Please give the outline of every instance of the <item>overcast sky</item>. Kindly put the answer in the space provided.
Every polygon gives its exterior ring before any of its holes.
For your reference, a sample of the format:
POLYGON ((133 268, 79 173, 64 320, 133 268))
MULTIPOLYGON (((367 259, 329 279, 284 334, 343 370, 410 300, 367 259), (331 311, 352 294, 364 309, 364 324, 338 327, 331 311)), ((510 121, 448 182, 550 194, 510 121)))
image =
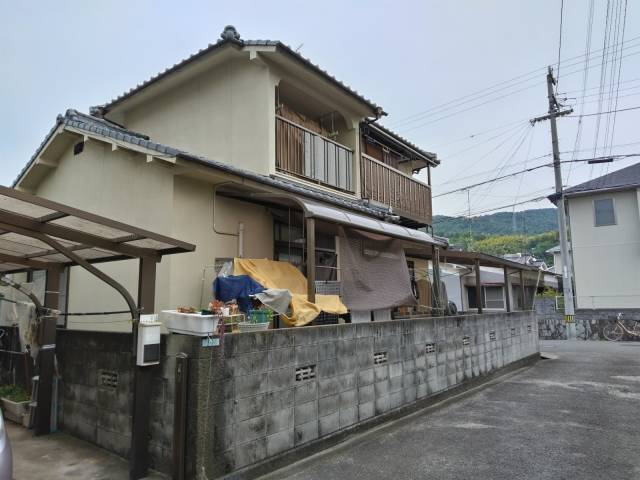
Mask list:
MULTIPOLYGON (((551 149, 548 121, 529 128, 525 120, 547 112, 545 66, 557 63, 561 0, 512 1, 326 1, 319 5, 305 2, 122 1, 90 2, 85 1, 27 2, 0 0, 0 161, 0 184, 9 185, 54 124, 56 115, 71 107, 87 112, 90 105, 101 104, 216 40, 226 24, 234 24, 244 39, 278 39, 294 47, 347 84, 384 107, 389 114, 382 122, 423 148, 437 153, 442 162, 432 175, 434 195, 548 161, 551 149), (508 80, 500 86, 434 109, 433 108, 508 80)), ((572 58, 585 53, 589 0, 565 0, 562 48, 563 61, 560 66, 559 93, 568 92, 568 104, 579 110, 583 84, 584 58, 572 58)), ((606 78, 601 111, 607 111, 612 93, 618 92, 618 109, 640 106, 640 37, 639 4, 629 1, 621 63, 608 63, 620 69, 620 85, 606 78)), ((553 170, 546 168, 469 191, 472 214, 552 193, 553 170)), ((597 0, 593 18, 591 58, 584 109, 586 113, 598 112, 607 2, 597 0)), ((599 148, 608 124, 613 154, 640 152, 637 128, 640 110, 628 110, 615 116, 601 116, 599 148)), ((572 185, 635 162, 631 159, 603 166, 575 164, 567 181, 572 185)), ((436 214, 464 214, 468 208, 466 191, 434 198, 436 214)), ((571 160, 579 118, 559 119, 560 145, 564 160, 571 160)), ((578 159, 593 156, 597 115, 584 118, 578 159)), ((518 205, 516 209, 550 207, 547 201, 518 205)), ((612 39, 623 17, 613 12, 612 39)))

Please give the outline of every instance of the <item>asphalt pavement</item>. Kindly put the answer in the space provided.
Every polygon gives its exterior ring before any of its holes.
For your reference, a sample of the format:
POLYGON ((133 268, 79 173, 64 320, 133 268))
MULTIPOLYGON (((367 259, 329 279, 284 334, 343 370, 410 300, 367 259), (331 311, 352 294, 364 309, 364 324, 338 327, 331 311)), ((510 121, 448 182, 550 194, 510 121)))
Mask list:
POLYGON ((302 480, 359 479, 365 480, 390 479, 596 479, 617 480, 640 479, 640 343, 617 343, 594 341, 543 341, 542 348, 552 359, 541 360, 537 364, 501 378, 475 393, 440 409, 419 412, 371 431, 351 437, 341 444, 262 478, 302 480))

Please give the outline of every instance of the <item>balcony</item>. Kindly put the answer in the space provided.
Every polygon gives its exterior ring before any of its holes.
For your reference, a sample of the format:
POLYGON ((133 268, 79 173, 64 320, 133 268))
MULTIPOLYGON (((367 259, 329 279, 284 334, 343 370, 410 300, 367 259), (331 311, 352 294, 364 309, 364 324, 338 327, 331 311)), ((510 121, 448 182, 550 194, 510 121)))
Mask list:
POLYGON ((395 214, 405 217, 417 223, 430 225, 432 221, 431 190, 430 186, 383 163, 366 154, 361 154, 361 188, 362 198, 370 200, 391 207, 395 214))
POLYGON ((276 115, 276 167, 278 171, 303 178, 314 182, 351 193, 354 193, 353 168, 353 151, 346 147, 332 140, 303 127, 281 116, 276 115))

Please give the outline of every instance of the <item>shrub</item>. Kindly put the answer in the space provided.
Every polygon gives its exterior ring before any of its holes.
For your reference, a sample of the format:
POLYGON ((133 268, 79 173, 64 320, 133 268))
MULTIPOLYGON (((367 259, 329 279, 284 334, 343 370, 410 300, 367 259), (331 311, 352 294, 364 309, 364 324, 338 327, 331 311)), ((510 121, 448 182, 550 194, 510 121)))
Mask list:
POLYGON ((29 396, 25 390, 22 386, 13 384, 8 385, 0 386, 0 398, 4 398, 14 402, 20 402, 29 400, 29 396))

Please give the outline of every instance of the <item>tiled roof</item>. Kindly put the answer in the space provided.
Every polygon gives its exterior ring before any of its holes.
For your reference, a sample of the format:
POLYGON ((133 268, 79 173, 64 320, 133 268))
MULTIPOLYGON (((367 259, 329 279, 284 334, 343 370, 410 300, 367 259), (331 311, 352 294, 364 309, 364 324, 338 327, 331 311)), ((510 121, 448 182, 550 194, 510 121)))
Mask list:
POLYGON ((119 103, 130 97, 159 80, 184 67, 194 61, 228 44, 235 45, 241 48, 247 46, 272 46, 285 53, 322 76, 327 80, 368 106, 368 107, 377 112, 379 116, 386 114, 382 108, 333 76, 323 69, 282 42, 273 40, 242 40, 232 26, 227 26, 221 35, 222 38, 215 43, 211 44, 152 77, 126 92, 104 104, 93 108, 105 112, 109 110, 119 103))
POLYGON ((308 186, 303 186, 279 177, 267 176, 259 174, 224 163, 151 141, 149 137, 124 128, 110 121, 70 109, 64 116, 59 115, 55 125, 26 166, 22 170, 13 183, 14 188, 33 163, 56 130, 61 125, 79 130, 87 133, 100 135, 118 141, 141 147, 156 152, 161 155, 186 159, 267 185, 299 195, 325 202, 382 219, 386 219, 390 213, 384 209, 371 206, 357 200, 353 200, 308 186))
MULTIPOLYGON (((587 192, 605 190, 630 188, 634 188, 640 186, 640 162, 628 167, 615 171, 603 176, 596 178, 575 186, 566 189, 562 192, 566 196, 587 192)), ((554 203, 558 200, 559 196, 554 194, 547 197, 554 203)))

